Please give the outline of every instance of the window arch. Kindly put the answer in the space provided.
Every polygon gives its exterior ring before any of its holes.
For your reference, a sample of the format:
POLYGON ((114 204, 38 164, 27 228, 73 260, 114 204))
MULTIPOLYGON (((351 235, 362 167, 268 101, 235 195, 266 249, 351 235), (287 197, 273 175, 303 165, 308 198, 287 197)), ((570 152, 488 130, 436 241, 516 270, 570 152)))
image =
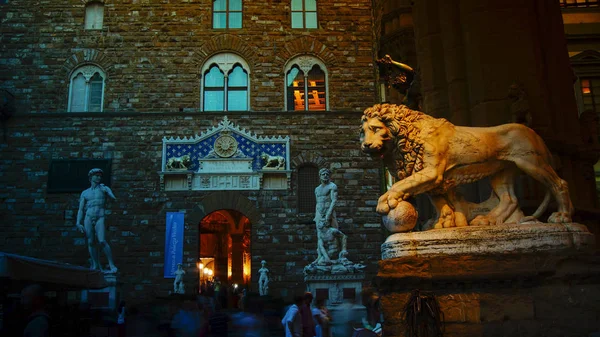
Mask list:
POLYGON ((223 53, 215 55, 207 60, 202 68, 201 103, 202 111, 249 111, 249 67, 245 60, 236 54, 230 53, 223 53))
POLYGON ((104 90, 106 77, 104 71, 97 66, 93 65, 85 65, 78 68, 72 73, 70 79, 68 112, 103 112, 104 90))
POLYGON ((329 110, 328 79, 326 66, 320 60, 315 57, 305 55, 294 58, 286 65, 285 70, 286 110, 307 111, 329 110))
POLYGON ((314 213, 316 203, 315 188, 319 183, 319 169, 315 164, 307 163, 298 167, 298 178, 297 182, 298 190, 298 213, 314 213))
POLYGON ((89 2, 85 8, 85 19, 84 28, 87 30, 102 29, 103 25, 103 17, 104 7, 103 3, 99 2, 89 2))

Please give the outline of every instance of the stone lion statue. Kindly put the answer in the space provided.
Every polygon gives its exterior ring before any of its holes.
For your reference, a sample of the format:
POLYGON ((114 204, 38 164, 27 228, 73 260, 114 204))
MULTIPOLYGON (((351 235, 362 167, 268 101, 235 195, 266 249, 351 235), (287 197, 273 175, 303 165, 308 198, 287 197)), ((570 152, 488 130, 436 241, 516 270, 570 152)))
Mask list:
POLYGON ((180 157, 173 157, 169 158, 166 164, 166 169, 169 170, 188 170, 191 164, 191 159, 189 155, 184 155, 180 157))
POLYGON ((272 156, 266 153, 262 153, 261 158, 264 163, 263 169, 284 169, 285 167, 285 158, 282 156, 272 156))
POLYGON ((551 214, 548 223, 570 223, 573 209, 569 194, 567 183, 558 176, 551 165, 551 154, 541 138, 532 129, 520 124, 508 124, 491 127, 466 127, 456 126, 444 119, 431 117, 421 112, 410 109, 403 105, 377 104, 365 110, 362 117, 361 138, 361 150, 372 157, 383 161, 384 165, 397 180, 388 191, 379 198, 376 211, 385 217, 400 203, 410 196, 425 193, 429 195, 438 213, 424 229, 474 225, 490 225, 514 222, 532 221, 542 215, 549 203, 551 194, 557 200, 558 211, 551 214), (525 216, 519 207, 515 193, 513 179, 518 168, 547 187, 547 192, 544 200, 532 216, 525 216), (456 186, 490 177, 493 192, 487 214, 476 214, 474 204, 467 202, 456 192, 456 186))

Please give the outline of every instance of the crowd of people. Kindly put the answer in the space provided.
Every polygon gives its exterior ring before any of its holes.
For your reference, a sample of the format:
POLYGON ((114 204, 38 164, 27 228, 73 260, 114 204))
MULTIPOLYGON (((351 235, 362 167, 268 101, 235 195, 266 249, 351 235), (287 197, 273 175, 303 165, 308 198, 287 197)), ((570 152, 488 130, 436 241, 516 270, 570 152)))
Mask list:
MULTIPOLYGON (((214 282, 203 284, 196 297, 190 296, 175 297, 168 300, 168 309, 162 318, 169 318, 168 324, 160 324, 159 317, 139 312, 136 307, 128 307, 124 301, 119 304, 114 315, 115 332, 118 337, 154 336, 179 337, 332 337, 332 317, 323 299, 314 300, 313 295, 309 292, 296 297, 293 304, 286 309, 282 299, 264 296, 241 289, 226 289, 234 287, 223 285, 216 278, 214 282), (236 296, 228 297, 228 293, 236 296)), ((0 328, 2 335, 11 336, 42 337, 51 337, 57 335, 66 336, 67 330, 76 328, 64 325, 64 317, 56 317, 56 312, 47 309, 43 289, 38 285, 24 287, 21 296, 19 315, 10 316, 12 324, 0 328), (23 317, 19 320, 12 317, 23 317)), ((90 329, 78 329, 77 336, 92 336, 90 329)), ((372 322, 376 315, 369 315, 367 321, 372 322)), ((347 337, 353 336, 351 331, 347 337)), ((374 330, 370 325, 368 330, 374 330)))

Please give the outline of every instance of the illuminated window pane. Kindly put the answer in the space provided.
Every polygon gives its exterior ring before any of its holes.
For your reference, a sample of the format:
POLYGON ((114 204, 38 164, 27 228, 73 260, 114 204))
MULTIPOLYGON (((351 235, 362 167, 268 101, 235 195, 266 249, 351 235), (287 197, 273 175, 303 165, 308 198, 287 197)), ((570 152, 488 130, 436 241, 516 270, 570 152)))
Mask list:
POLYGON ((213 16, 213 28, 221 29, 222 28, 226 28, 226 13, 214 13, 213 16))
POLYGON ((229 10, 232 11, 241 11, 242 9, 242 1, 240 0, 229 0, 229 10))
POLYGON ((228 79, 228 83, 229 87, 246 87, 248 82, 247 78, 247 74, 240 65, 236 65, 229 75, 228 79))
POLYGON ((228 111, 244 111, 248 110, 247 107, 247 90, 233 90, 229 89, 228 92, 228 111))
POLYGON ((70 111, 75 112, 81 112, 85 111, 85 99, 86 81, 84 76, 81 73, 72 79, 71 86, 71 100, 70 111))
POLYGON ((302 5, 303 7, 303 0, 292 0, 291 3, 291 10, 294 11, 301 11, 303 10, 302 5))
POLYGON ((101 76, 97 73, 90 79, 89 89, 88 111, 95 112, 100 112, 102 109, 103 84, 103 80, 101 76))
POLYGON ((205 91, 204 102, 204 111, 223 111, 224 101, 224 91, 219 90, 217 91, 205 91))
POLYGON ((296 65, 290 69, 286 76, 287 87, 287 110, 305 110, 305 93, 304 78, 304 74, 296 65))
POLYGON ((292 13, 292 28, 302 28, 304 27, 303 20, 303 13, 301 12, 297 13, 292 13))
POLYGON ((307 12, 306 15, 306 28, 317 28, 317 16, 316 12, 312 13, 307 12))
POLYGON ((210 68, 210 71, 206 74, 205 79, 205 86, 208 87, 223 87, 224 85, 224 77, 223 73, 219 70, 218 66, 215 65, 210 68))
POLYGON ((316 4, 316 0, 305 0, 305 10, 308 11, 316 11, 317 9, 316 4))
POLYGON ((318 65, 314 65, 312 69, 308 72, 308 99, 309 105, 308 110, 326 110, 326 99, 325 74, 318 65))
POLYGON ((226 11, 227 9, 227 1, 225 0, 213 0, 213 10, 216 11, 226 11))
POLYGON ((229 28, 242 28, 242 14, 240 13, 230 13, 229 16, 230 14, 229 28))

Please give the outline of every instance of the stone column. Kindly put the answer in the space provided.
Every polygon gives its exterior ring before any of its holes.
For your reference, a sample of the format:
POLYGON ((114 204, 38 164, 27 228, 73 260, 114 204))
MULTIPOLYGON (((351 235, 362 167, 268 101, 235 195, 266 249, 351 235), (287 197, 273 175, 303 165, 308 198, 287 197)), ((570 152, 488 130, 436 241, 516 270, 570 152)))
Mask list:
POLYGON ((510 101, 508 97, 509 88, 514 83, 519 83, 526 93, 532 119, 531 127, 542 136, 553 153, 559 157, 558 174, 568 181, 571 188, 573 203, 579 207, 593 207, 593 201, 589 197, 593 188, 582 174, 589 165, 580 160, 581 155, 577 107, 573 87, 573 77, 568 57, 560 7, 557 1, 537 0, 515 0, 493 1, 467 0, 448 1, 436 0, 420 0, 414 2, 413 8, 415 40, 420 68, 424 110, 430 115, 447 118, 458 125, 489 126, 511 122, 510 101))
POLYGON ((232 244, 232 277, 231 282, 240 284, 244 284, 243 273, 243 234, 231 234, 232 244))

